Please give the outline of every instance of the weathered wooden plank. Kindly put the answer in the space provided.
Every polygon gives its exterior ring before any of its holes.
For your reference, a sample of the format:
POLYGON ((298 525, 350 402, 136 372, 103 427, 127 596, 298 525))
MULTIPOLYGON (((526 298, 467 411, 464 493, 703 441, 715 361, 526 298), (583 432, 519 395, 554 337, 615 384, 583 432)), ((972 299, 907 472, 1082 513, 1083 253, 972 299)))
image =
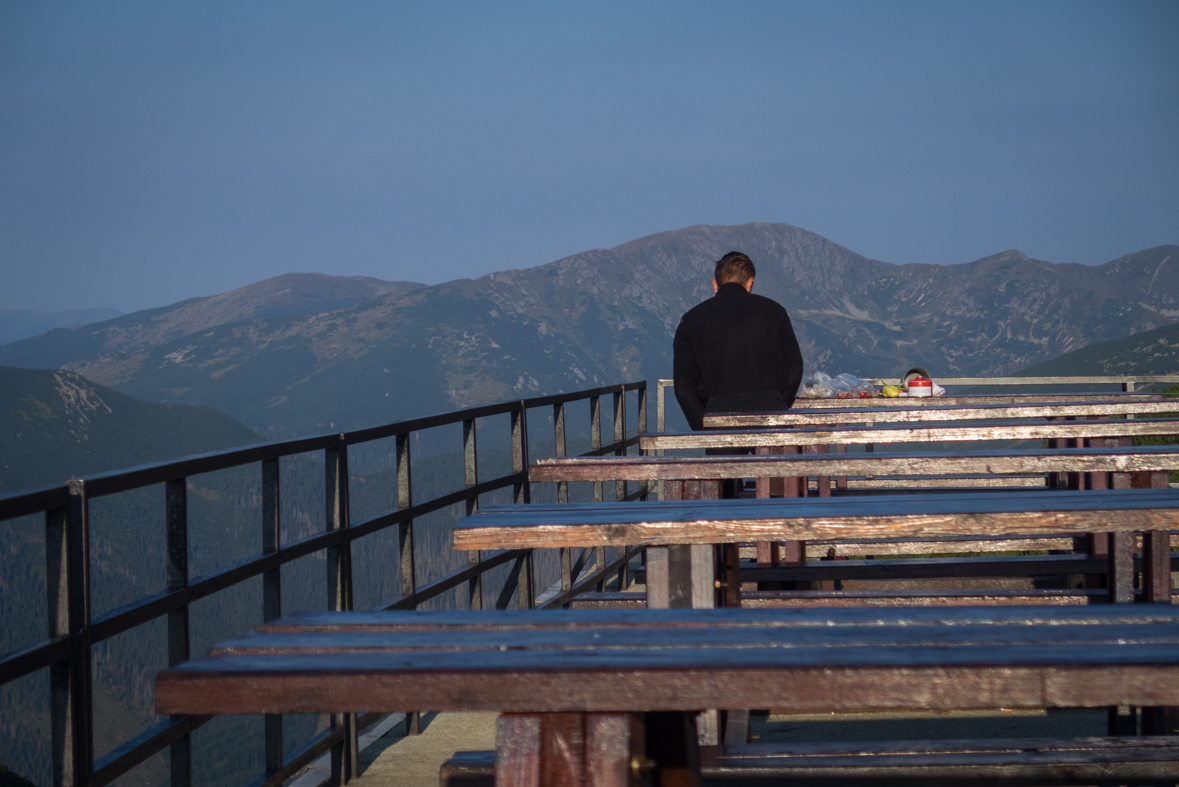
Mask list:
POLYGON ((927 422, 936 421, 964 421, 984 419, 1010 419, 1162 414, 1176 412, 1176 404, 1171 401, 1133 402, 1070 403, 926 407, 919 409, 877 408, 852 406, 843 410, 789 411, 758 413, 717 413, 704 415, 704 428, 762 428, 801 425, 808 426, 870 422, 875 423, 927 422))
POLYGON ((947 452, 886 452, 868 454, 824 453, 790 455, 778 454, 719 457, 670 457, 662 456, 562 458, 538 461, 529 471, 530 481, 543 482, 608 480, 716 479, 824 476, 926 475, 1007 474, 1063 472, 1149 472, 1179 469, 1179 445, 1053 449, 1018 449, 947 452))
MULTIPOLYGON (((795 784, 819 787, 904 787, 908 785, 979 784, 1031 784, 1138 783, 1171 777, 1179 768, 1179 737, 1160 736, 1148 738, 1128 737, 1058 739, 1040 738, 888 742, 787 744, 734 744, 701 750, 700 770, 704 782, 712 787, 720 785, 795 784)), ((442 787, 493 787, 496 761, 495 751, 458 752, 441 767, 442 787)))
POLYGON ((995 495, 987 493, 919 494, 886 497, 858 496, 824 500, 796 499, 649 502, 641 506, 560 507, 533 505, 491 513, 479 512, 454 526, 453 543, 457 549, 533 548, 607 545, 715 544, 751 541, 1035 534, 1169 530, 1179 528, 1179 489, 1143 489, 1075 492, 1030 490, 1016 495, 995 495))
POLYGON ((826 629, 871 626, 955 625, 1016 626, 1065 623, 1077 626, 1179 624, 1179 610, 1161 606, 1128 606, 1066 611, 967 609, 945 610, 842 610, 819 613, 765 611, 761 612, 679 609, 655 612, 647 610, 592 612, 548 611, 542 616, 520 611, 504 611, 491 615, 461 611, 420 613, 406 612, 301 612, 255 627, 258 633, 373 631, 432 631, 442 638, 462 630, 494 630, 513 637, 512 632, 531 630, 579 630, 632 629, 647 632, 688 627, 738 629, 768 626, 779 630, 814 627, 826 629))
POLYGON ((788 442, 793 445, 869 444, 996 440, 1046 440, 1135 436, 1167 436, 1179 434, 1179 419, 1127 420, 1034 422, 964 425, 948 423, 919 423, 915 425, 850 426, 823 428, 794 428, 786 429, 758 428, 732 429, 697 432, 673 432, 641 435, 639 443, 642 450, 659 450, 772 446, 788 442))
POLYGON ((303 618, 309 620, 429 627, 436 643, 454 642, 457 624, 484 629, 500 639, 500 647, 420 651, 345 652, 205 657, 165 671, 156 680, 158 713, 281 713, 448 710, 496 710, 519 713, 646 710, 681 711, 725 705, 740 708, 786 705, 799 709, 958 707, 1042 707, 1179 704, 1179 611, 1167 604, 1057 609, 688 610, 549 613, 529 622, 523 615, 355 613, 303 618), (579 632, 587 647, 556 646, 542 637, 535 646, 521 639, 522 630, 579 632))
POLYGON ((1166 399, 1162 394, 1147 392, 1114 392, 1110 393, 1067 393, 972 395, 933 397, 875 397, 868 399, 850 399, 828 398, 815 399, 797 398, 791 410, 844 409, 853 406, 912 408, 947 406, 963 406, 997 404, 1026 404, 1119 402, 1162 401, 1166 399))
POLYGON ((870 591, 845 590, 833 591, 743 591, 742 596, 742 607, 751 609, 866 607, 935 607, 1043 605, 1054 606, 1079 606, 1108 603, 1108 593, 1102 589, 1074 590, 942 590, 933 591, 913 590, 870 591))
POLYGON ((841 744, 784 745, 756 744, 707 750, 702 754, 701 771, 711 785, 738 784, 742 785, 781 784, 822 787, 861 785, 876 787, 953 784, 993 785, 1006 784, 1033 784, 1140 783, 1157 779, 1171 780, 1179 770, 1179 737, 1161 737, 1143 745, 1144 738, 1115 738, 923 741, 892 743, 865 743, 853 750, 841 744))

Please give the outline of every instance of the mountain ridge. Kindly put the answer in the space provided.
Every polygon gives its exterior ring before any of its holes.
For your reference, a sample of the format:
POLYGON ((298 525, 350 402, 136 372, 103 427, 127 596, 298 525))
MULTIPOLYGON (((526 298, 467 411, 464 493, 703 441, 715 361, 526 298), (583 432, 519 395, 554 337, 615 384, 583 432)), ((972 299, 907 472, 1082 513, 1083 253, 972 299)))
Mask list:
POLYGON ((759 268, 754 291, 779 300, 790 312, 809 369, 887 377, 918 364, 943 377, 1005 374, 1089 344, 1160 327, 1179 319, 1179 245, 1155 246, 1094 267, 1038 261, 1012 248, 968 263, 943 266, 875 261, 807 230, 785 224, 752 223, 744 225, 702 225, 652 234, 609 249, 588 250, 540 266, 492 272, 480 277, 387 292, 340 306, 228 322, 136 344, 117 332, 97 351, 51 334, 0 347, 0 364, 25 365, 50 358, 85 376, 146 400, 214 405, 270 437, 349 428, 482 403, 578 389, 612 382, 669 376, 671 365, 671 338, 681 314, 711 295, 712 263, 732 248, 748 252, 759 268))

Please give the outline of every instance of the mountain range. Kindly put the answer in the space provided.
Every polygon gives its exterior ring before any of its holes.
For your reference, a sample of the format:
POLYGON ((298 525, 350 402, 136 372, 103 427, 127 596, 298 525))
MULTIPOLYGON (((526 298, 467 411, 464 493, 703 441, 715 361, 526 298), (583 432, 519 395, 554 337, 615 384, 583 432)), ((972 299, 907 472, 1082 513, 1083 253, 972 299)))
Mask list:
POLYGON ((894 264, 872 260, 806 230, 783 224, 703 225, 651 235, 612 248, 584 252, 548 264, 435 285, 291 274, 233 291, 0 346, 0 364, 24 367, 64 367, 129 394, 153 401, 211 405, 269 437, 361 426, 486 402, 578 389, 609 382, 670 376, 672 334, 682 313, 710 295, 711 264, 728 250, 743 249, 759 267, 754 291, 779 300, 791 313, 809 369, 885 377, 919 364, 938 376, 1005 374, 1092 344, 1170 325, 1179 319, 1179 246, 1167 245, 1136 252, 1099 266, 1049 263, 1012 250, 958 265, 894 264))
POLYGON ((12 342, 37 335, 58 327, 80 326, 111 319, 122 315, 123 311, 107 308, 84 309, 55 311, 14 310, 0 310, 0 344, 12 342))

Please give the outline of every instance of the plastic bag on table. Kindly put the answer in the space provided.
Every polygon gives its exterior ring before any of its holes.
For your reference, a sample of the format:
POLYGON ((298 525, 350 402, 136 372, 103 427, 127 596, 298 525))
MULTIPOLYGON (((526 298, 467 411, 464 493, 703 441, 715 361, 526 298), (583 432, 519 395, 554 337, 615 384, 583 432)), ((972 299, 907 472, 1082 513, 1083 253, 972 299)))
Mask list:
POLYGON ((875 395, 872 385, 868 382, 848 373, 841 373, 834 378, 822 372, 813 372, 804 377, 802 386, 798 398, 869 398, 875 395))
POLYGON ((804 376, 798 398, 832 398, 836 396, 835 380, 823 372, 813 372, 804 376))
POLYGON ((869 398, 874 396, 874 389, 870 383, 848 373, 841 373, 835 379, 836 397, 841 398, 869 398))

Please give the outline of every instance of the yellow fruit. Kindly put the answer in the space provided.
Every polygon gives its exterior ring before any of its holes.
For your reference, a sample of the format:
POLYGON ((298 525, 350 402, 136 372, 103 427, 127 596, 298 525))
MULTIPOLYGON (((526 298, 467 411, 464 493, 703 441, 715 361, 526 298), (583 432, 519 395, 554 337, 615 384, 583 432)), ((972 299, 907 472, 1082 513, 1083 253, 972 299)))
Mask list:
POLYGON ((882 388, 882 395, 886 397, 894 398, 900 395, 901 390, 899 387, 891 385, 887 385, 882 388))

